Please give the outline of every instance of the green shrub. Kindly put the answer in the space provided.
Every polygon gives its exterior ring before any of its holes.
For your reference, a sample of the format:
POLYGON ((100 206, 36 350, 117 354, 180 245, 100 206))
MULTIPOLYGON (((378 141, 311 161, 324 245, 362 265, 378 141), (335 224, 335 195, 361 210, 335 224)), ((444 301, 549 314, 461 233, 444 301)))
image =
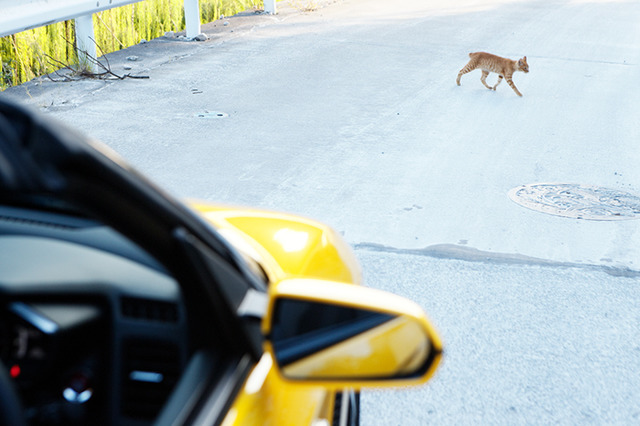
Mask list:
MULTIPOLYGON (((78 59, 74 48, 75 40, 74 20, 70 20, 0 38, 0 61, 2 65, 0 76, 0 90, 26 82, 38 76, 48 74, 60 68, 60 63, 69 64, 77 63, 78 59), (48 57, 55 58, 54 62, 48 57)), ((182 31, 185 27, 183 0, 148 0, 93 14, 94 31, 99 54, 113 52, 139 43, 142 39, 149 40, 163 35, 168 31, 182 31)), ((222 15, 231 16, 253 6, 257 0, 199 0, 201 22, 212 22, 222 15)))

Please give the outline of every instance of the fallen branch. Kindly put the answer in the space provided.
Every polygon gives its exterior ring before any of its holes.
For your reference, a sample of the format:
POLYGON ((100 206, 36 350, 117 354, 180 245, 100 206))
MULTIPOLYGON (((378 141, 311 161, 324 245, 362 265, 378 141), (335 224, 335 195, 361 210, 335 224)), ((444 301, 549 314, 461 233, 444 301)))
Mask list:
MULTIPOLYGON (((78 81, 84 78, 105 79, 110 79, 108 78, 123 80, 127 78, 138 79, 148 79, 150 76, 140 76, 128 74, 118 75, 111 70, 111 66, 107 58, 102 49, 95 40, 91 39, 102 55, 106 63, 106 65, 101 62, 96 58, 92 56, 85 50, 77 49, 77 52, 82 54, 89 64, 92 64, 103 71, 99 72, 90 71, 88 66, 82 67, 78 63, 78 68, 74 69, 72 65, 66 64, 54 58, 47 54, 43 54, 48 58, 50 64, 59 66, 62 69, 66 69, 70 71, 70 75, 65 75, 59 74, 60 69, 53 72, 61 79, 54 79, 49 73, 47 76, 51 81, 58 82, 78 81)), ((74 44, 64 37, 63 38, 66 42, 76 48, 74 44)))

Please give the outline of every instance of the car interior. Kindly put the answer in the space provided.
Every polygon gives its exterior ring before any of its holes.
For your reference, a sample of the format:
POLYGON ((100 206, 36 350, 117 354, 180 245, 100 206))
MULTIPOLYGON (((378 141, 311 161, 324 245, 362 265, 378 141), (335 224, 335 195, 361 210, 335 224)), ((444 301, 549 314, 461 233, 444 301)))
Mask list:
POLYGON ((0 293, 2 297, 0 328, 0 352, 2 361, 16 385, 26 418, 32 424, 55 424, 86 423, 86 419, 107 419, 112 412, 113 418, 108 423, 119 424, 129 420, 143 422, 155 419, 176 383, 187 361, 188 334, 184 304, 178 284, 159 264, 138 247, 112 229, 99 222, 65 212, 34 210, 25 205, 17 206, 0 206, 0 293))
POLYGON ((206 421, 212 424, 220 421, 237 391, 262 352, 259 318, 242 319, 236 310, 249 288, 264 291, 264 283, 250 271, 232 248, 217 236, 208 224, 132 170, 92 146, 83 135, 38 118, 29 111, 7 104, 0 105, 0 424, 66 425, 81 424, 139 425, 206 421))

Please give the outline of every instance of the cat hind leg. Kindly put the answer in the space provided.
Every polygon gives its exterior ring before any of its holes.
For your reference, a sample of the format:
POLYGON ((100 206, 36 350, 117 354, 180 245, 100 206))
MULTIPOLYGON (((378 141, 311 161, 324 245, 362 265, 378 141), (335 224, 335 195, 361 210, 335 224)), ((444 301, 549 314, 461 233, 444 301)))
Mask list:
POLYGON ((458 86, 462 85, 460 83, 461 76, 473 70, 474 69, 471 65, 471 62, 469 62, 464 68, 460 70, 457 76, 456 82, 458 86))
POLYGON ((489 71, 482 70, 481 80, 482 84, 490 90, 493 88, 486 83, 486 79, 489 74, 489 71))
POLYGON ((458 73, 457 77, 456 82, 459 87, 461 85, 460 80, 462 75, 466 74, 468 71, 464 72, 466 71, 463 69, 458 73))

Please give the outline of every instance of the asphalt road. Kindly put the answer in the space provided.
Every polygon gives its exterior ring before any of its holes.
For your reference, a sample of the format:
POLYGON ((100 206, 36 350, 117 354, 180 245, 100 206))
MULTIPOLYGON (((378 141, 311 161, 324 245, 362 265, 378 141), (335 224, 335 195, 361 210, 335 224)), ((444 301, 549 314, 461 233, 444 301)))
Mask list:
POLYGON ((512 1, 348 0, 320 3, 324 6, 308 13, 279 2, 280 15, 268 16, 249 13, 203 26, 212 39, 199 43, 163 38, 109 55, 112 71, 149 76, 145 79, 53 83, 45 78, 0 94, 25 101, 107 143, 136 167, 176 195, 288 211, 319 219, 332 225, 355 247, 369 286, 387 289, 418 301, 427 311, 444 338, 446 350, 444 364, 430 385, 420 389, 364 392, 362 421, 364 425, 578 423, 640 423, 640 220, 599 221, 562 217, 525 208, 513 202, 507 193, 520 185, 547 182, 594 186, 637 194, 640 190, 640 131, 638 85, 640 57, 640 4, 636 1, 512 1), (494 93, 481 86, 479 70, 464 76, 460 88, 454 83, 458 71, 468 61, 467 52, 484 50, 515 59, 526 55, 532 72, 513 76, 524 97, 518 98, 504 82, 494 93))
POLYGON ((382 288, 414 299, 424 307, 442 334, 446 350, 443 364, 430 384, 422 388, 407 390, 365 392, 362 401, 362 425, 493 424, 517 425, 524 424, 638 424, 640 420, 640 311, 640 297, 637 280, 617 278, 600 271, 532 265, 511 265, 436 259, 414 254, 389 254, 372 251, 357 251, 367 279, 382 288))

